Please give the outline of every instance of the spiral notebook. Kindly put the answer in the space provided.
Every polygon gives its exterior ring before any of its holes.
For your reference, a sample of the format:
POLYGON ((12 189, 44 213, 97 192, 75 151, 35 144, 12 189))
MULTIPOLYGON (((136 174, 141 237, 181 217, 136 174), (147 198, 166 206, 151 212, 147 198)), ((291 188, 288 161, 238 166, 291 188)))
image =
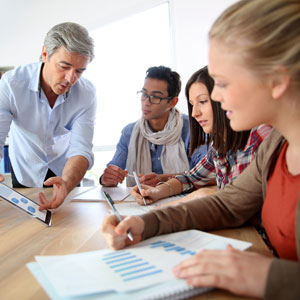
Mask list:
POLYGON ((117 251, 112 251, 108 249, 61 256, 40 256, 35 258, 37 262, 28 264, 27 266, 52 300, 94 300, 99 299, 103 300, 134 299, 146 300, 157 299, 186 299, 208 291, 211 288, 194 288, 187 285, 184 280, 175 279, 171 269, 181 261, 194 255, 202 249, 225 249, 228 244, 243 251, 252 245, 250 243, 218 236, 195 230, 187 231, 163 235, 146 240, 136 245, 117 251))
POLYGON ((109 293, 93 294, 75 297, 64 297, 60 296, 50 284, 41 269, 37 263, 28 263, 27 266, 33 275, 34 274, 37 280, 47 293, 50 299, 55 300, 134 300, 166 300, 164 299, 173 300, 177 300, 186 299, 214 290, 211 288, 194 288, 186 286, 183 282, 173 281, 169 281, 166 283, 157 285, 153 287, 126 293, 109 293))

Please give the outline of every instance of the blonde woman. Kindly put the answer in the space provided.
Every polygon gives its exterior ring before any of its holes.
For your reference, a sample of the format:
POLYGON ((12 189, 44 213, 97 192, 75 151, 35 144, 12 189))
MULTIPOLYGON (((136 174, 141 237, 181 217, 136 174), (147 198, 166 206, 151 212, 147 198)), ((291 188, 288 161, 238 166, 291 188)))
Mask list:
POLYGON ((299 199, 300 181, 300 48, 299 40, 300 32, 300 0, 242 0, 231 6, 217 19, 210 31, 209 38, 209 71, 215 82, 212 98, 220 102, 227 115, 234 130, 245 130, 263 123, 271 124, 275 129, 259 148, 256 158, 250 165, 233 183, 214 195, 191 201, 175 207, 158 210, 141 216, 129 217, 117 225, 115 217, 108 217, 104 222, 102 228, 110 246, 119 249, 131 243, 126 237, 126 233, 129 228, 134 236, 133 244, 155 235, 193 228, 204 230, 208 230, 241 226, 257 213, 261 211, 262 221, 271 244, 278 255, 272 258, 249 252, 242 252, 229 247, 225 251, 219 250, 203 251, 184 261, 174 268, 174 276, 186 280, 191 286, 210 286, 225 289, 239 295, 268 299, 300 299, 300 203, 299 199))

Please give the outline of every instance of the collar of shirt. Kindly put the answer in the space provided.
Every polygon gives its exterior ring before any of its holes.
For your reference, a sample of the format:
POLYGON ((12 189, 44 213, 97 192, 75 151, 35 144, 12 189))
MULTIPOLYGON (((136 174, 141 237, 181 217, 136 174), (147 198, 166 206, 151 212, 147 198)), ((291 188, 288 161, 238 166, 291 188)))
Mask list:
MULTIPOLYGON (((28 88, 33 91, 38 92, 39 96, 39 99, 41 99, 41 92, 42 88, 41 84, 42 76, 42 71, 44 66, 44 62, 40 62, 39 68, 37 68, 30 80, 28 88)), ((69 95, 69 91, 62 95, 65 101, 67 99, 69 95)))

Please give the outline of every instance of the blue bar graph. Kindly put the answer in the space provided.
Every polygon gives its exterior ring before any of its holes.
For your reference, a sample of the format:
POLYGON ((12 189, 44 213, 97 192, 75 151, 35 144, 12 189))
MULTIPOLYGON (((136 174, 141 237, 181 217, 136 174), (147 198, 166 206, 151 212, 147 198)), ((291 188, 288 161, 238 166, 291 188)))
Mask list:
POLYGON ((144 260, 140 259, 134 259, 136 260, 129 261, 115 265, 111 265, 110 268, 113 268, 111 269, 116 268, 122 266, 128 265, 134 263, 138 262, 142 262, 144 260))
POLYGON ((104 258, 102 259, 104 260, 108 260, 113 258, 120 257, 126 255, 127 255, 127 253, 122 251, 124 253, 119 253, 115 255, 111 255, 107 256, 104 258))
POLYGON ((133 259, 131 258, 136 258, 136 255, 130 255, 128 256, 127 256, 120 258, 107 261, 105 262, 108 264, 113 264, 125 261, 126 260, 133 259))
POLYGON ((173 243, 162 241, 158 241, 151 244, 150 243, 150 248, 156 248, 161 247, 165 248, 165 250, 166 252, 175 251, 179 252, 182 255, 186 255, 188 254, 192 256, 196 254, 196 252, 194 251, 188 250, 184 248, 173 243))
POLYGON ((196 252, 194 251, 187 250, 181 253, 182 255, 189 254, 192 256, 196 254, 196 252))
POLYGON ((120 276, 124 277, 125 276, 134 274, 139 273, 144 271, 148 271, 148 270, 156 268, 153 266, 148 266, 148 267, 140 269, 125 273, 122 273, 120 276))
POLYGON ((144 262, 134 265, 129 266, 124 268, 114 270, 116 271, 114 272, 121 272, 126 270, 130 270, 130 269, 142 266, 148 265, 150 263, 146 262, 144 262))
MULTIPOLYGON (((119 251, 107 253, 102 257, 102 261, 125 282, 130 281, 136 280, 157 274, 164 271, 156 266, 128 250, 119 251)), ((196 254, 196 252, 177 245, 174 243, 163 241, 157 241, 149 245, 149 248, 163 248, 167 255, 168 252, 176 252, 181 255, 187 255, 192 256, 196 254)))
POLYGON ((114 270, 115 273, 119 275, 121 279, 125 282, 139 279, 157 274, 164 271, 155 266, 131 253, 130 251, 125 251, 123 250, 105 254, 102 258, 102 260, 109 268, 114 270))
POLYGON ((163 271, 161 270, 157 270, 149 273, 143 274, 142 274, 138 276, 127 278, 123 280, 125 281, 129 281, 142 278, 148 276, 154 275, 155 274, 160 273, 163 271))

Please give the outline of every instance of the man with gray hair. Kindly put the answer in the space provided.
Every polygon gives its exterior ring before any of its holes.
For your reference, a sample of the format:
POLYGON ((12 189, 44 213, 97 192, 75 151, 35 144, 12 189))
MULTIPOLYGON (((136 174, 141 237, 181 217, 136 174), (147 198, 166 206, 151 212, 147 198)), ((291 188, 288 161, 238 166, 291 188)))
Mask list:
MULTIPOLYGON (((53 194, 51 199, 47 200, 44 194, 40 192, 41 209, 55 208, 61 205, 67 195, 82 179, 87 169, 91 168, 93 164, 92 142, 96 109, 96 93, 95 88, 88 80, 80 77, 94 57, 94 44, 86 29, 78 24, 68 22, 56 25, 47 33, 42 50, 40 62, 21 66, 5 74, 0 81, 0 160, 3 155, 1 150, 10 129, 9 148, 9 154, 12 166, 12 179, 13 187, 40 187, 53 186, 53 194)), ((0 181, 5 180, 0 173, 0 181)))

